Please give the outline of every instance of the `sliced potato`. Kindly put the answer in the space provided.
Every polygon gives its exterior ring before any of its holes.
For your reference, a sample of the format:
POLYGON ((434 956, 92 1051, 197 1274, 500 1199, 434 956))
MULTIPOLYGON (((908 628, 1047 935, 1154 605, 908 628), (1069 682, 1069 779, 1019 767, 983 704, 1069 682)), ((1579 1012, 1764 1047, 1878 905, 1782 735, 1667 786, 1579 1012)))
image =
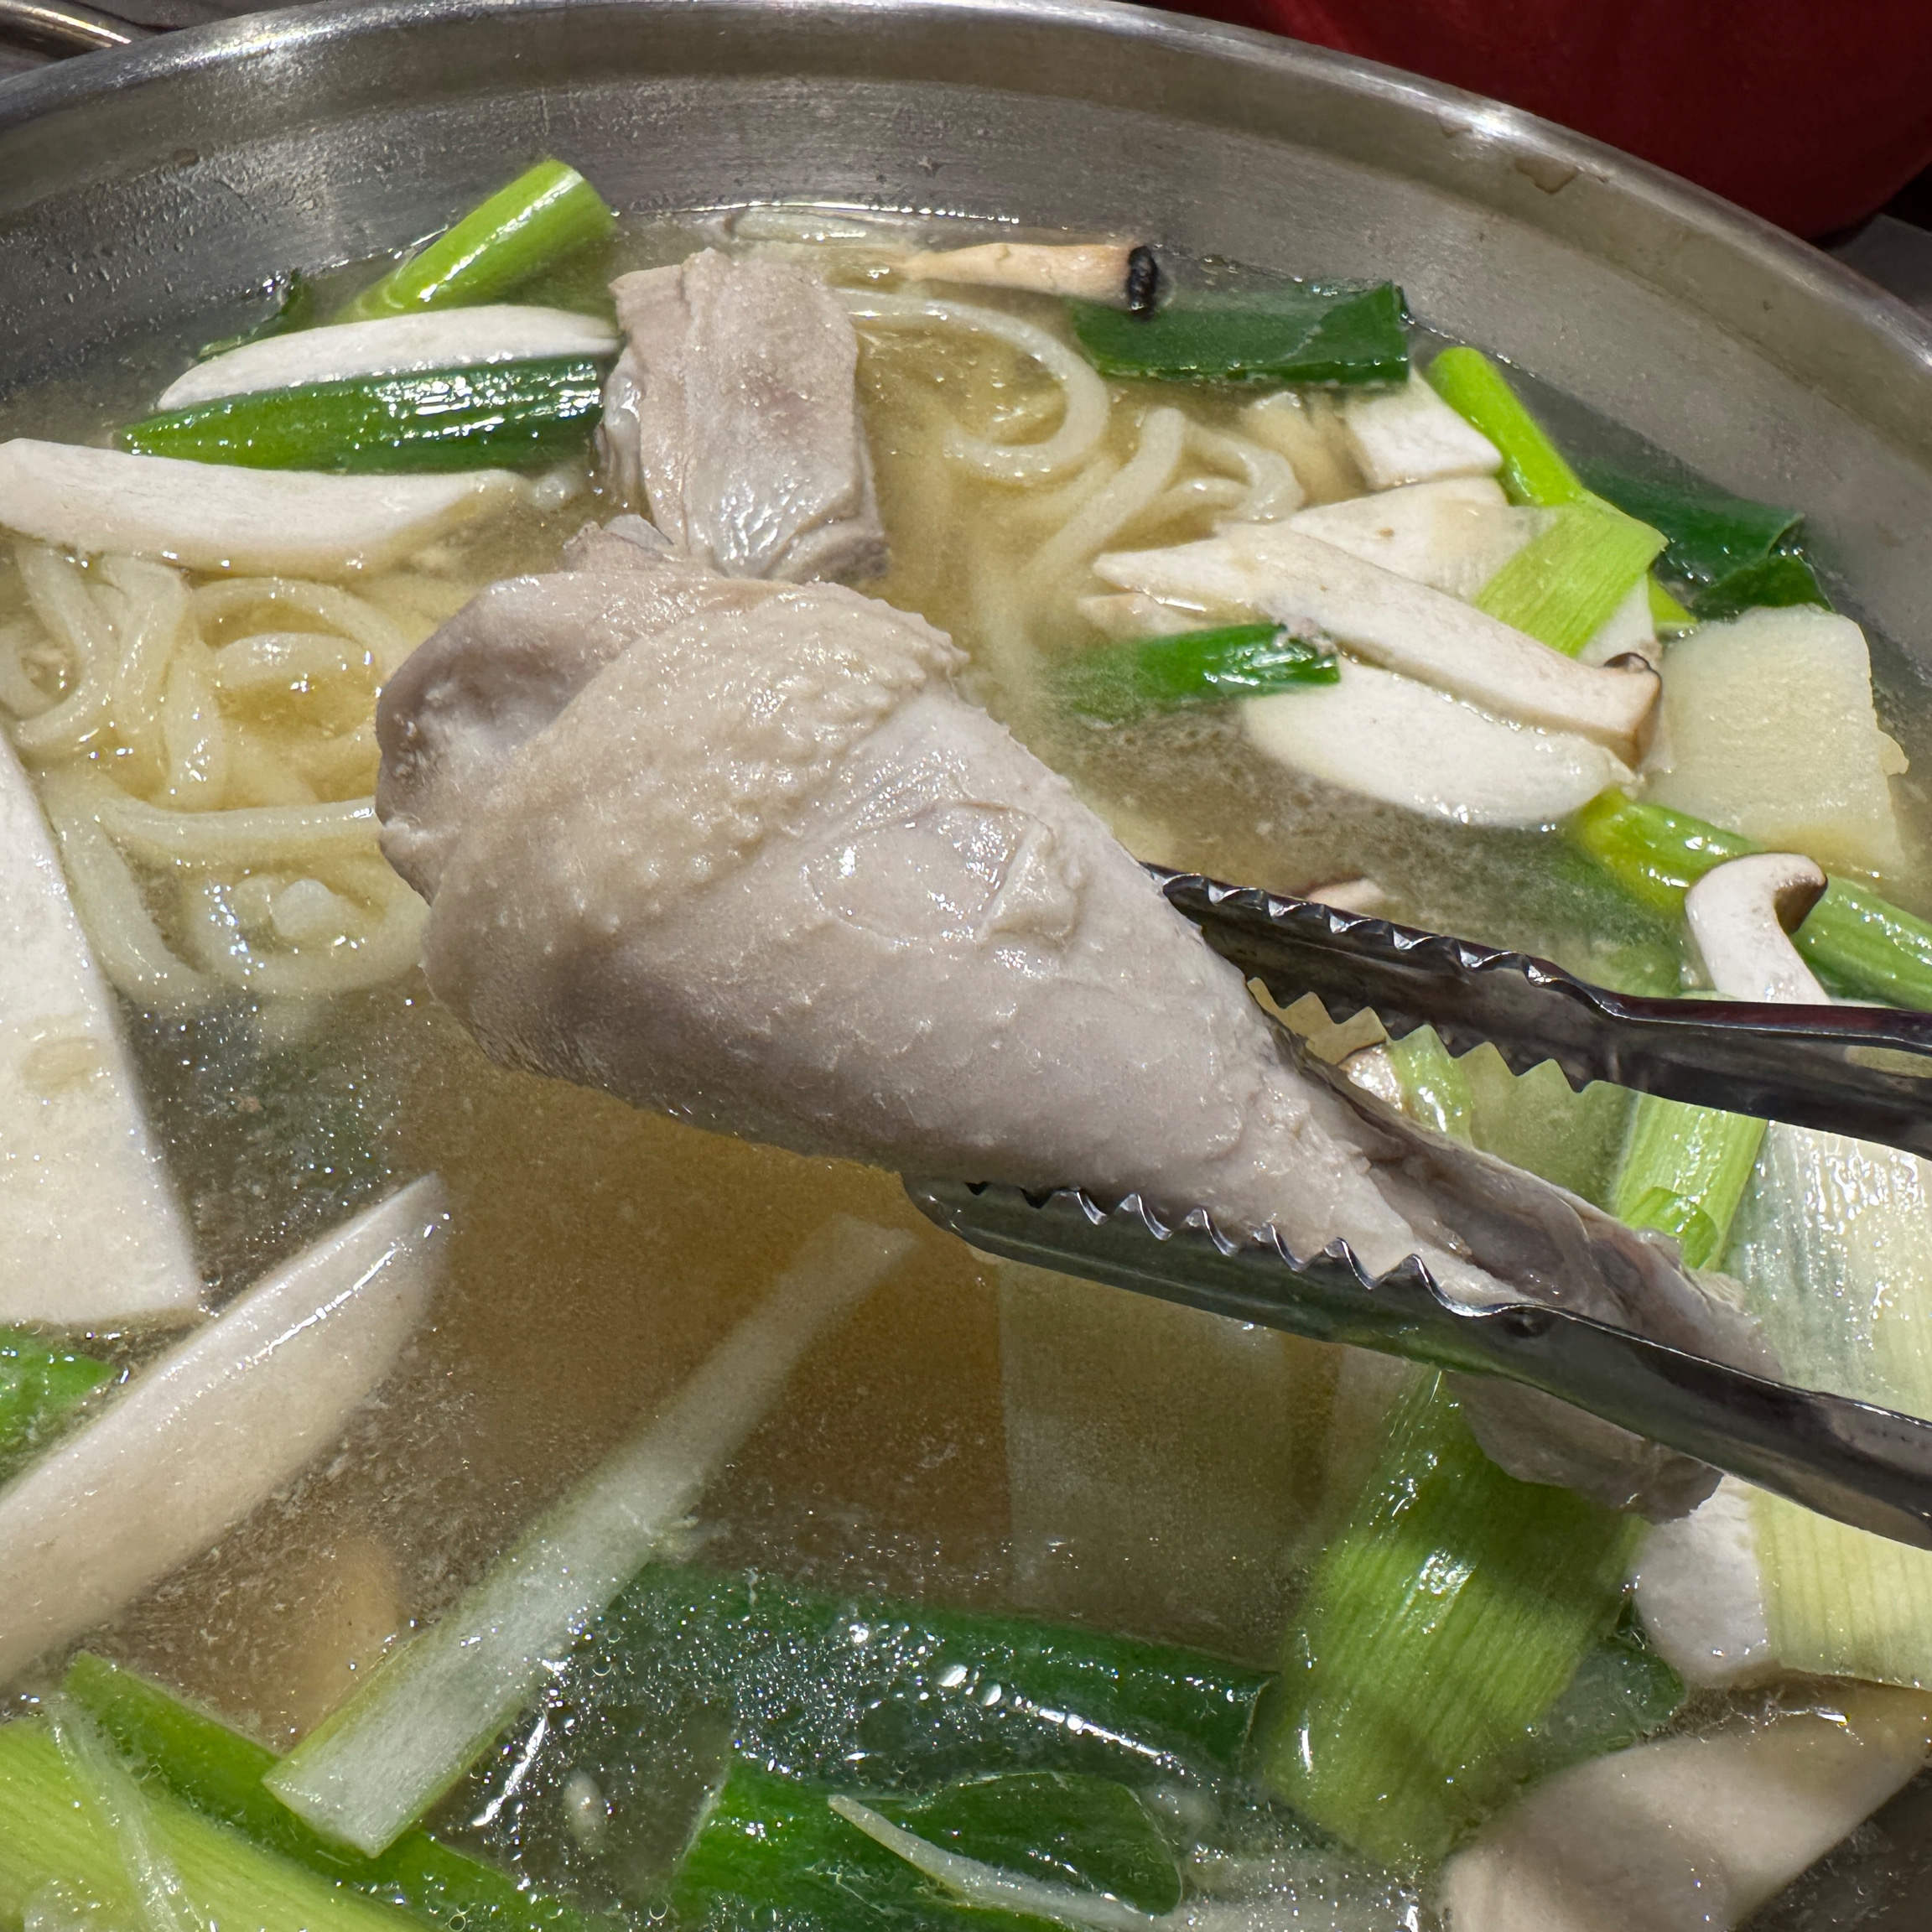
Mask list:
POLYGON ((1868 653, 1863 633, 1850 619, 1811 608, 1753 610, 1727 622, 1707 625, 1669 647, 1664 654, 1663 759, 1651 777, 1647 796, 1778 849, 1803 853, 1826 866, 1884 875, 1899 870, 1903 855, 1886 776, 1897 764, 1897 748, 1880 729, 1873 708, 1868 653))

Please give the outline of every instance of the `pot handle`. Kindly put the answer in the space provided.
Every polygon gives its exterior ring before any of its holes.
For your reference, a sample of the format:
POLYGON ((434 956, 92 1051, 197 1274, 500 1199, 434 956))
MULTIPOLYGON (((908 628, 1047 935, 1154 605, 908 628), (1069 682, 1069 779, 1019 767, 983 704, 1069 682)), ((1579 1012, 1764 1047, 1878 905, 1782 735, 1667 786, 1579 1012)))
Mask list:
POLYGON ((150 37, 158 30, 72 0, 0 0, 0 42, 26 45, 58 58, 128 44, 150 37))

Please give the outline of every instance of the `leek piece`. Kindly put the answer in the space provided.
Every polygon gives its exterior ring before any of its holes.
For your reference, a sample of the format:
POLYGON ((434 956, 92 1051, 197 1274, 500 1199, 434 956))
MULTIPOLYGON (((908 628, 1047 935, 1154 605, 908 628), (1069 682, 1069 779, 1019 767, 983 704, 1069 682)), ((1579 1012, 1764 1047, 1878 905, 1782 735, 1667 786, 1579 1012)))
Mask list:
POLYGON ((906 1257, 912 1237, 835 1214, 811 1236, 765 1302, 726 1337, 652 1422, 562 1503, 439 1621, 389 1654, 367 1683, 297 1747, 266 1779, 268 1788, 311 1825, 373 1857, 382 1852, 452 1785, 551 1673, 549 1662, 605 1610, 775 1401, 787 1376, 809 1345, 906 1257))
POLYGON ((1550 526, 1485 583, 1473 600, 1478 608, 1570 657, 1576 657, 1644 574, 1665 543, 1662 534, 1615 510, 1591 504, 1569 504, 1554 511, 1550 526))
POLYGON ((1687 486, 1632 476, 1612 465, 1588 465, 1586 474, 1592 488, 1625 512, 1661 530, 1670 540, 1661 566, 1672 579, 1687 585, 1698 620, 1716 621, 1750 609, 1805 604, 1832 608, 1799 543, 1800 517, 1795 512, 1732 496, 1705 483, 1687 486))
POLYGON ((261 1782, 278 1762, 275 1753, 143 1678, 97 1655, 83 1653, 72 1664, 61 1686, 67 1697, 89 1714, 115 1747, 176 1798, 269 1849, 323 1875, 404 1904, 426 1919, 473 1932, 576 1932, 587 1923, 574 1910, 416 1830, 406 1833, 380 1858, 372 1860, 320 1836, 276 1800, 261 1782))
POLYGON ((1408 1867, 1432 1861, 1506 1792, 1515 1777, 1526 1731, 1551 1710, 1618 1614, 1625 1571, 1640 1524, 1555 1487, 1522 1483, 1505 1474, 1477 1447, 1441 1377, 1425 1378, 1391 1414, 1377 1467, 1340 1536, 1317 1562, 1288 1639, 1282 1684, 1283 1716, 1265 1756, 1268 1782, 1304 1817, 1383 1862, 1408 1867))
POLYGON ((119 446, 135 454, 252 468, 346 474, 397 474, 548 465, 582 454, 601 413, 601 366, 589 359, 561 358, 351 378, 216 398, 131 423, 117 433, 119 446))
MULTIPOLYGON (((1932 1414, 1932 1167, 1903 1151, 1774 1123, 1767 1132, 1753 1189, 1725 1259, 1791 1380, 1925 1416, 1932 1414)), ((1840 1524, 1763 1492, 1749 1493, 1767 1628, 1780 1667, 1917 1685, 1932 1685, 1932 1555, 1840 1524)))
POLYGON ((1397 286, 1385 283, 1366 289, 1337 291, 1300 285, 1246 294, 1193 293, 1170 302, 1147 316, 1079 300, 1068 303, 1074 333, 1086 357, 1104 375, 1119 378, 1284 384, 1396 383, 1405 380, 1409 366, 1404 295, 1397 286))
POLYGON ((1700 587, 1711 585, 1791 544, 1801 520, 1796 512, 1735 496, 1704 483, 1687 486, 1635 476, 1606 463, 1586 464, 1583 473, 1595 492, 1632 517, 1661 531, 1669 540, 1661 566, 1672 579, 1700 587))
POLYGON ((1715 621, 1733 616, 1750 609, 1811 605, 1827 610, 1833 608, 1807 559, 1794 552, 1779 552, 1755 564, 1737 571, 1699 595, 1695 600, 1698 618, 1715 621))
POLYGON ((1460 1063, 1452 1057, 1433 1028, 1422 1026, 1400 1040, 1391 1041, 1386 1049, 1401 1086, 1405 1111, 1425 1126, 1467 1145, 1473 1141, 1474 1098, 1460 1063))
POLYGON ((1548 1180, 1607 1210, 1634 1098, 1629 1090, 1597 1081, 1577 1093, 1554 1062, 1545 1062, 1519 1077, 1513 1073, 1495 1047, 1485 1042, 1457 1062, 1472 1099, 1472 1140, 1479 1149, 1548 1180))
POLYGON ((693 1932, 759 1932, 759 1929, 782 1928, 784 1932, 849 1932, 854 1926, 896 1932, 1046 1932, 1047 1921, 969 1907, 937 1892, 913 1868, 831 1808, 831 1787, 777 1777, 742 1758, 736 1759, 679 1862, 671 1892, 676 1924, 693 1932))
POLYGON ((1515 393, 1494 363, 1473 348, 1457 347, 1442 351, 1430 365, 1424 377, 1438 394, 1491 441, 1504 458, 1498 480, 1513 502, 1551 507, 1595 504, 1595 498, 1515 393))
POLYGON ((1645 1093, 1639 1096, 1631 1114, 1621 1162, 1612 1192, 1611 1210, 1630 1227, 1660 1231, 1677 1238, 1685 1263, 1695 1269, 1713 1264, 1722 1252, 1751 1177, 1767 1124, 1757 1117, 1729 1114, 1645 1093))
MULTIPOLYGON (((1932 1010, 1932 926, 1849 880, 1835 878, 1792 938, 1799 951, 1830 991, 1845 996, 1932 1010)), ((1633 801, 1613 790, 1593 800, 1570 821, 1569 836, 1637 899, 1659 911, 1680 911, 1687 886, 1724 861, 1761 849, 1753 841, 1670 808, 1633 801)))
POLYGON ((553 158, 535 164, 361 293, 336 319, 366 319, 429 307, 454 306, 492 300, 570 254, 609 236, 615 217, 587 181, 575 170, 553 158))
MULTIPOLYGON (((1493 443, 1504 458, 1498 480, 1513 502, 1553 508, 1577 507, 1610 510, 1615 507, 1587 487, 1511 387, 1495 362, 1472 347, 1454 347, 1441 352, 1430 365, 1425 377, 1444 399, 1493 443)), ((1670 634, 1689 626, 1693 616, 1654 577, 1650 579, 1652 614, 1661 630, 1670 634)), ((1627 592, 1635 572, 1623 584, 1627 592)))
POLYGON ((1231 1773, 1244 1758, 1258 1708, 1273 1674, 1180 1649, 1010 1615, 896 1602, 802 1587, 766 1576, 655 1563, 645 1568, 557 1671, 543 1706, 524 1722, 571 1740, 572 1761, 613 1786, 632 1783, 641 1749, 655 1754, 685 1712, 729 1711, 738 1750, 789 1774, 885 1789, 930 1785, 977 1772, 1052 1769, 1133 1780, 1207 1781, 1231 1773))
POLYGON ((1296 637, 1278 625, 1263 623, 1222 627, 1082 649, 1062 661, 1058 681, 1064 704, 1077 714, 1106 723, 1126 723, 1154 711, 1220 703, 1311 685, 1332 685, 1340 674, 1333 650, 1296 637))
POLYGON ((48 1345, 31 1334, 0 1330, 0 1481, 14 1471, 48 1440, 59 1423, 88 1392, 113 1374, 109 1364, 91 1357, 48 1345))
MULTIPOLYGON (((108 1924, 129 1926, 146 1922, 126 1875, 121 1847, 66 1765, 47 1725, 38 1720, 18 1719, 0 1725, 0 1922, 18 1926, 34 1895, 57 1881, 74 1888, 101 1911, 108 1924)), ((161 1794, 144 1794, 147 1827, 156 1853, 171 1867, 201 1920, 230 1932, 402 1932, 416 1923, 403 1913, 277 1856, 161 1794)))

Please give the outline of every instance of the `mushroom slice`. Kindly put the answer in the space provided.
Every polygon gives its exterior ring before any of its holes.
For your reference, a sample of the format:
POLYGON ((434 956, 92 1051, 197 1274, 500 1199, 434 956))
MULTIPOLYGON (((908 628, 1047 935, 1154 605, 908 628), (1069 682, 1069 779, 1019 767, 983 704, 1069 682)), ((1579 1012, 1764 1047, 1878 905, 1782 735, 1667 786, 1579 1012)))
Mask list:
POLYGON ((1349 647, 1355 656, 1450 692, 1494 714, 1593 739, 1629 761, 1639 733, 1655 706, 1659 681, 1649 667, 1586 667, 1465 603, 1280 522, 1232 525, 1214 538, 1165 549, 1103 554, 1093 567, 1104 581, 1172 603, 1239 605, 1282 622, 1311 623, 1349 647))
POLYGON ((1124 242, 1067 244, 1036 244, 998 242, 958 249, 921 252, 897 263, 901 273, 909 278, 992 286, 1094 301, 1142 313, 1152 308, 1158 273, 1151 251, 1141 245, 1124 242))
POLYGON ((195 570, 330 579, 389 569, 459 525, 507 506, 525 493, 523 479, 500 469, 431 475, 351 475, 250 469, 16 438, 0 444, 0 527, 89 555, 111 552, 157 558, 195 570))
POLYGON ((1493 477, 1461 476, 1409 485, 1301 511, 1289 526, 1397 574, 1463 600, 1472 600, 1486 582, 1539 533, 1547 520, 1546 512, 1510 505, 1493 477))
POLYGON ((1670 1737, 1586 1762, 1535 1787, 1521 1802, 1486 1827, 1444 1870, 1439 1902, 1456 1932, 1696 1932, 1737 1925, 1904 1785, 1923 1765, 1932 1732, 1932 1710, 1922 1692, 1850 1685, 1834 1690, 1817 1709, 1732 1719, 1705 1735, 1670 1737))
POLYGON ((1339 682, 1249 700, 1242 708, 1249 740, 1277 762, 1362 795, 1419 813, 1472 825, 1527 827, 1553 825, 1605 789, 1632 782, 1630 769, 1597 742, 1573 733, 1555 732, 1495 718, 1448 692, 1343 658, 1338 661, 1339 682))
POLYGON ((1747 855, 1720 865, 1691 886, 1685 906, 1694 948, 1712 986, 1727 997, 1755 1002, 1826 1005, 1830 1000, 1789 938, 1826 890, 1827 876, 1812 860, 1799 854, 1773 853, 1747 855))

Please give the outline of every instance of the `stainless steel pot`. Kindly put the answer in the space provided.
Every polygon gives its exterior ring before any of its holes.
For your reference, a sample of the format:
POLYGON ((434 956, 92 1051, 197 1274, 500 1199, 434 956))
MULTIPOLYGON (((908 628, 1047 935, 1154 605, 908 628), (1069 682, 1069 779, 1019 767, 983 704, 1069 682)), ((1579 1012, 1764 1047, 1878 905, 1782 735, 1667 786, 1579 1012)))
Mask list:
POLYGON ((1659 172, 1501 106, 1362 63, 1246 32, 1084 0, 377 0, 247 18, 63 64, 0 84, 0 392, 70 371, 118 336, 169 329, 280 269, 340 262, 425 233, 542 152, 579 164, 619 205, 649 211, 792 198, 1004 216, 1034 224, 1123 230, 1305 275, 1400 278, 1417 314, 1445 332, 1488 345, 1729 487, 1803 508, 1824 558, 1900 650, 1892 678, 1932 677, 1932 324, 1805 245, 1659 172))

